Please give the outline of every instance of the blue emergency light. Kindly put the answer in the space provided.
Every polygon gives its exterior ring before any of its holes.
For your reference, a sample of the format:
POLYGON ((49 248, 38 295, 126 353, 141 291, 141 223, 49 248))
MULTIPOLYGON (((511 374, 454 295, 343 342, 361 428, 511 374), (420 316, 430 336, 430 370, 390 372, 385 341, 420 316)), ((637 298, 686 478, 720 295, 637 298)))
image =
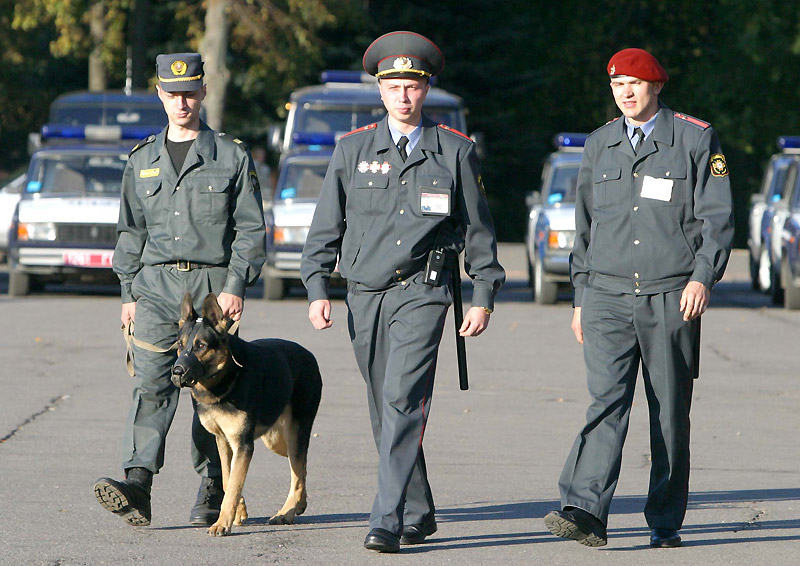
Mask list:
POLYGON ((336 133, 332 132, 308 132, 303 131, 293 133, 292 137, 293 141, 296 145, 321 146, 334 146, 336 141, 336 133))
POLYGON ((795 149, 800 149, 800 136, 779 136, 777 139, 777 145, 780 150, 795 149))
POLYGON ((114 141, 126 139, 142 139, 161 132, 162 126, 116 126, 82 125, 75 126, 66 124, 45 124, 41 130, 41 139, 81 139, 89 141, 114 141))
POLYGON ((588 134, 582 133, 563 133, 563 132, 555 135, 553 139, 553 144, 557 149, 576 148, 580 148, 584 147, 588 134))

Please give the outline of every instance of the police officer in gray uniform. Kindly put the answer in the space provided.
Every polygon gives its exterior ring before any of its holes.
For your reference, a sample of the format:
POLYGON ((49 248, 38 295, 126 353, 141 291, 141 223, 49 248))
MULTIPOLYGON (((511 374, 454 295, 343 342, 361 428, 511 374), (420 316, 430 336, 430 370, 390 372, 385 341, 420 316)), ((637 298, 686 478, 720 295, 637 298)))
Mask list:
POLYGON ((487 327, 495 296, 506 275, 497 260, 494 230, 480 176, 480 167, 474 143, 467 136, 429 120, 421 109, 430 86, 429 78, 442 70, 445 60, 436 45, 422 35, 401 31, 382 35, 365 51, 364 69, 379 79, 378 87, 389 116, 340 138, 334 151, 303 253, 301 273, 309 295, 309 318, 316 329, 327 329, 332 323, 328 291, 329 277, 336 267, 348 282, 348 325, 357 363, 366 382, 373 432, 379 455, 378 492, 373 505, 365 548, 383 552, 397 552, 399 545, 420 543, 436 531, 435 511, 422 448, 422 438, 429 412, 438 350, 447 311, 452 302, 448 282, 458 253, 464 249, 466 269, 473 281, 473 300, 459 332, 464 336, 477 336, 487 327), (427 261, 435 249, 442 249, 451 257, 450 267, 426 270, 427 261))
MULTIPOLYGON (((212 130, 200 119, 201 103, 205 96, 203 63, 198 53, 181 53, 157 56, 158 92, 168 118, 168 126, 133 149, 123 175, 118 237, 112 265, 121 282, 123 326, 135 321, 135 339, 158 348, 168 348, 176 342, 181 301, 186 291, 193 295, 198 310, 208 292, 215 292, 225 315, 236 321, 241 317, 245 288, 257 280, 265 258, 265 231, 258 180, 248 151, 239 140, 212 130)), ((151 517, 150 492, 152 477, 163 465, 166 436, 178 404, 179 389, 170 382, 171 368, 176 358, 175 349, 160 353, 135 346, 134 357, 135 382, 132 402, 123 441, 124 481, 102 478, 95 483, 95 494, 102 506, 134 525, 149 525, 151 517)), ((192 460, 202 479, 198 499, 190 514, 191 524, 210 525, 217 519, 222 496, 221 468, 214 437, 202 427, 195 412, 192 428, 192 460)))
POLYGON ((644 513, 651 531, 650 544, 655 547, 680 546, 680 530, 687 506, 689 471, 689 418, 693 381, 698 376, 700 317, 707 308, 712 286, 722 278, 731 250, 733 231, 732 200, 727 167, 716 133, 708 123, 674 111, 659 103, 658 95, 669 77, 655 58, 642 49, 626 49, 614 55, 607 65, 613 96, 624 117, 606 124, 588 137, 578 181, 575 242, 571 259, 571 272, 575 295, 572 329, 583 348, 592 403, 587 411, 587 423, 577 438, 559 480, 562 509, 549 513, 544 521, 553 534, 592 546, 605 546, 609 506, 618 480, 623 445, 640 361, 649 408, 652 465, 649 491, 644 513))

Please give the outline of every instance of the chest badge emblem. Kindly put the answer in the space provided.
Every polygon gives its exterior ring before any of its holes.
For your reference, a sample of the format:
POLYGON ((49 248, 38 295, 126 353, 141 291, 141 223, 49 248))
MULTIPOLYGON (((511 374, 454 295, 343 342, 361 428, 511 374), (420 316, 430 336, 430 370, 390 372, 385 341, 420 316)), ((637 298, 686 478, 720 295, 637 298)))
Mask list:
POLYGON ((387 174, 389 173, 391 169, 391 165, 387 162, 386 161, 381 164, 381 169, 380 169, 382 174, 387 174))
POLYGON ((380 171, 381 165, 378 161, 374 161, 370 163, 369 168, 372 173, 377 173, 380 171))
POLYGON ((358 171, 361 173, 366 173, 369 169, 369 163, 366 161, 360 161, 358 165, 358 171))

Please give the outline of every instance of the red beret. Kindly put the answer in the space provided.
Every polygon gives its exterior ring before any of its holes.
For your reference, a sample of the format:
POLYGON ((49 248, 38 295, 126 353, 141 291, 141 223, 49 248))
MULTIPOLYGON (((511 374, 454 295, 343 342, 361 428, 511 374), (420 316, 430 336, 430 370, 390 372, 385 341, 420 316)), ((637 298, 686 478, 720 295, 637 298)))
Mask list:
POLYGON ((666 72, 653 55, 643 49, 633 48, 629 48, 620 51, 613 55, 609 61, 607 66, 607 70, 610 77, 623 76, 629 76, 650 82, 668 82, 668 76, 666 72))

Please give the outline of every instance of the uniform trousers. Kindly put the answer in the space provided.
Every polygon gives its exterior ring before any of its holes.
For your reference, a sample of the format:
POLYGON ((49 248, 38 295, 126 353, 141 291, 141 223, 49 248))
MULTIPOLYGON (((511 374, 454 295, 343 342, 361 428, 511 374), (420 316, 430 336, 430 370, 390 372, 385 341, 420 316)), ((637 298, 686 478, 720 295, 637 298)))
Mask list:
POLYGON ((699 319, 684 322, 679 307, 682 290, 641 296, 587 287, 583 294, 581 319, 584 341, 583 345, 589 392, 592 399, 586 418, 587 423, 577 438, 568 457, 559 481, 562 507, 571 506, 583 509, 607 524, 610 503, 619 478, 623 449, 640 361, 648 405, 650 424, 651 468, 649 490, 644 512, 650 528, 681 529, 687 505, 689 476, 689 448, 691 395, 699 361, 699 319))
POLYGON ((387 290, 373 291, 355 283, 349 286, 347 298, 349 331, 358 366, 367 385, 367 397, 374 438, 379 455, 378 489, 370 517, 370 528, 381 528, 400 535, 404 525, 423 523, 434 519, 435 508, 426 470, 422 441, 431 401, 437 357, 447 311, 452 302, 448 286, 432 287, 424 284, 419 273, 405 285, 398 285, 387 290))
MULTIPOLYGON (((156 473, 163 467, 167 433, 173 420, 181 391, 170 381, 171 369, 177 357, 175 349, 165 353, 156 353, 134 346, 134 361, 135 381, 130 410, 123 439, 123 469, 142 467, 156 473)), ((131 289, 136 302, 134 333, 136 338, 162 348, 170 347, 177 339, 181 303, 185 292, 191 292, 195 308, 199 313, 207 293, 222 291, 229 271, 224 267, 201 268, 190 271, 179 271, 173 266, 144 266, 134 279, 131 289)), ((215 437, 202 426, 195 410, 192 423, 192 461, 196 471, 203 477, 221 477, 221 467, 215 437)))

